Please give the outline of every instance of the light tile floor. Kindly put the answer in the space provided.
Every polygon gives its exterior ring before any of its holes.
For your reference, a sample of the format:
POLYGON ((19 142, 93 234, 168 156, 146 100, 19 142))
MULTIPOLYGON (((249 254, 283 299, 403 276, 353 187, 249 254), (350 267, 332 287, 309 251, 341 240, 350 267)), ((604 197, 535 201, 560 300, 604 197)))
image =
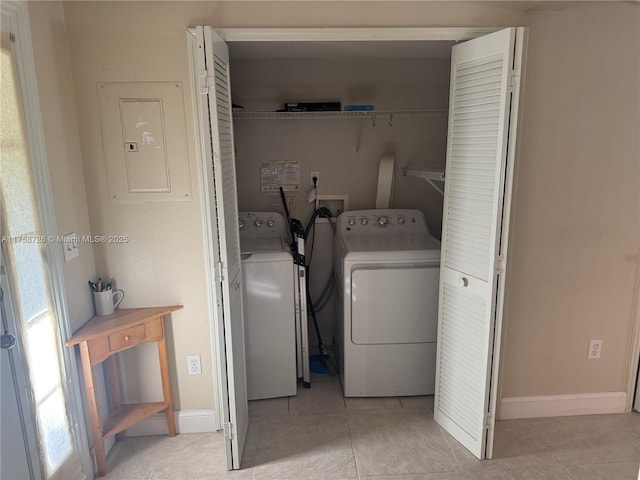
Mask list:
POLYGON ((275 480, 345 480, 349 479, 392 480, 637 480, 640 466, 640 413, 501 421, 497 423, 493 460, 478 461, 433 421, 433 397, 356 399, 343 397, 337 379, 322 375, 312 378, 312 389, 300 389, 296 397, 250 402, 250 427, 241 471, 227 472, 223 440, 221 433, 129 438, 117 443, 107 460, 109 472, 106 479, 196 480, 200 479, 275 480))

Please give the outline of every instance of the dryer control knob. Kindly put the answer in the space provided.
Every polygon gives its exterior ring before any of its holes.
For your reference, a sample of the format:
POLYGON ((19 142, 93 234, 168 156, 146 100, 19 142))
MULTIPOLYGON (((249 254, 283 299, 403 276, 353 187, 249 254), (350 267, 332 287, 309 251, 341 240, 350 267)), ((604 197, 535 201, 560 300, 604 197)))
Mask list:
POLYGON ((355 225, 356 221, 354 218, 349 218, 348 223, 351 226, 355 225))
POLYGON ((369 221, 370 220, 366 217, 362 217, 361 220, 361 224, 363 225, 367 225, 369 221))
POLYGON ((385 227, 388 225, 389 221, 387 216, 381 216, 377 218, 377 224, 381 227, 385 227))
POLYGON ((263 224, 262 220, 257 219, 254 223, 255 227, 260 228, 263 224))
POLYGON ((397 220, 397 223, 402 225, 403 224, 405 223, 405 218, 403 216, 399 216, 397 220))
POLYGON ((267 222, 267 226, 271 228, 273 228, 275 224, 275 222, 271 219, 270 218, 267 222))
POLYGON ((240 218, 238 222, 239 228, 239 229, 243 229, 245 226, 244 221, 241 219, 240 218))

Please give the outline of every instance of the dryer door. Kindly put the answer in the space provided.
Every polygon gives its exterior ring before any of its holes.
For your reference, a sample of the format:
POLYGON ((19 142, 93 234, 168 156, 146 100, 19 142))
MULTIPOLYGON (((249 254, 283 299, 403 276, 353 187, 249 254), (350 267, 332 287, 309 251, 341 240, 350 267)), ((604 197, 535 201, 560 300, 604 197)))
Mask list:
POLYGON ((409 265, 391 266, 362 266, 354 268, 351 273, 351 290, 352 294, 351 311, 352 334, 351 339, 354 344, 366 345, 387 344, 409 344, 435 342, 437 337, 437 320, 439 265, 409 265))

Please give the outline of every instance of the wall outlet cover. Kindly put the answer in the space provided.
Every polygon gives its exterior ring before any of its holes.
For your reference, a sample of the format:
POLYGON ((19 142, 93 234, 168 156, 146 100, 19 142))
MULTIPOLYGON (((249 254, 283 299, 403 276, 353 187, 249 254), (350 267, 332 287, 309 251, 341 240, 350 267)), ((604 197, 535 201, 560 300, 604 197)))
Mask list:
POLYGON ((601 354, 602 346, 602 340, 590 340, 588 354, 587 358, 590 359, 599 359, 601 354))
POLYGON ((187 357, 188 375, 202 375, 201 364, 201 359, 200 355, 189 355, 187 357))

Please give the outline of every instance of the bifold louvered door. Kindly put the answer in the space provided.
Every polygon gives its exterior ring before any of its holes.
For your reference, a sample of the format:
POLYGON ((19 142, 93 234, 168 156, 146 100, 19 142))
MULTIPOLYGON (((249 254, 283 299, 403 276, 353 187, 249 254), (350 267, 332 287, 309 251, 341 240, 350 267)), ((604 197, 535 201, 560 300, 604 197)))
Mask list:
POLYGON ((222 319, 224 336, 216 346, 225 350, 226 368, 221 369, 221 377, 227 382, 221 388, 223 400, 219 406, 227 444, 227 460, 229 469, 239 469, 249 424, 247 395, 243 312, 242 307, 242 285, 235 166, 229 72, 229 58, 227 45, 211 27, 196 27, 196 61, 199 78, 200 124, 209 126, 201 139, 201 150, 206 158, 209 196, 211 228, 217 230, 212 236, 216 244, 212 254, 216 277, 217 320, 222 319))
POLYGON ((524 29, 510 28, 453 47, 452 61, 440 286, 437 366, 434 414, 434 419, 478 458, 491 458, 492 450, 503 293, 516 126, 524 29))

